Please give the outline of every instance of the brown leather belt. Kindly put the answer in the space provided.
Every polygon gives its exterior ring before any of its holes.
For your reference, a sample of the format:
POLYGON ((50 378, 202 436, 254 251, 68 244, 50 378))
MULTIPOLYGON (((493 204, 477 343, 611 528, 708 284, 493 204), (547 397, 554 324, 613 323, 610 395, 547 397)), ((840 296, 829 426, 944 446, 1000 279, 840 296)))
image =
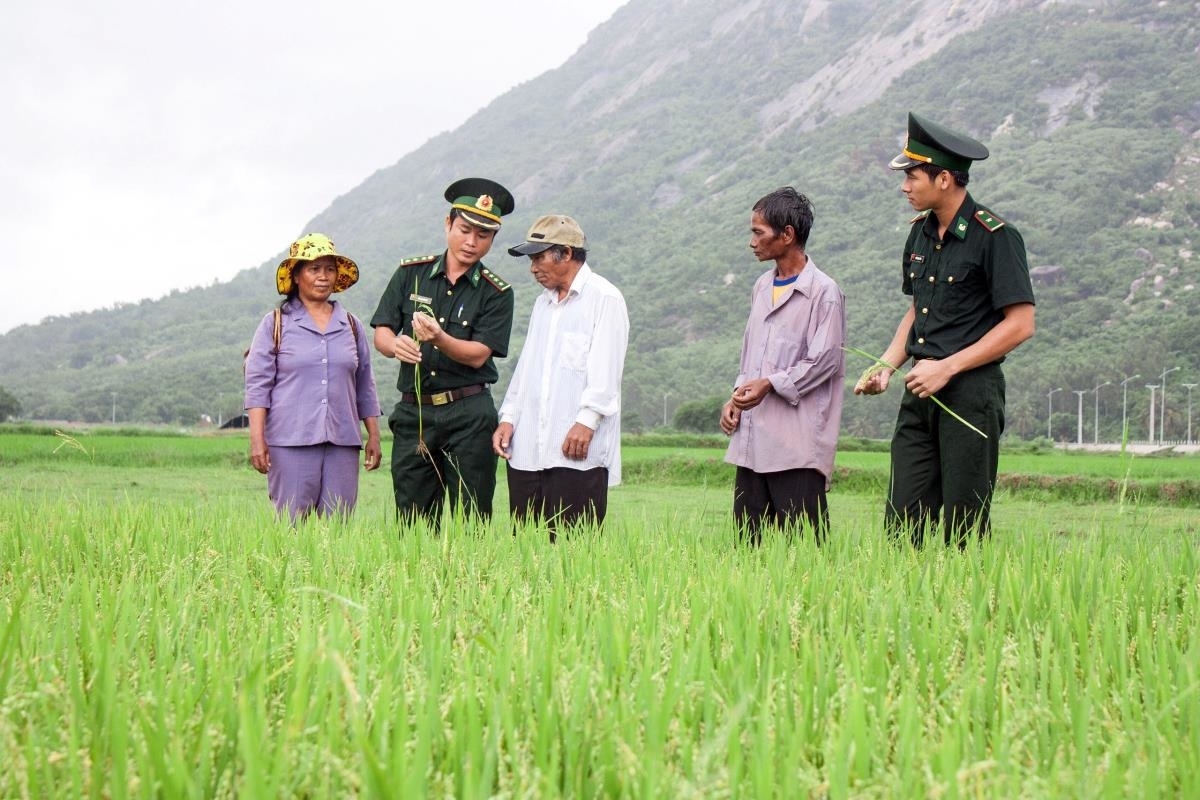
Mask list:
MULTIPOLYGON (((424 405, 441 406, 469 397, 483 393, 486 389, 486 384, 473 384, 437 393, 420 395, 420 403, 424 405)), ((417 404, 418 394, 404 391, 401 395, 401 401, 407 404, 417 404)))

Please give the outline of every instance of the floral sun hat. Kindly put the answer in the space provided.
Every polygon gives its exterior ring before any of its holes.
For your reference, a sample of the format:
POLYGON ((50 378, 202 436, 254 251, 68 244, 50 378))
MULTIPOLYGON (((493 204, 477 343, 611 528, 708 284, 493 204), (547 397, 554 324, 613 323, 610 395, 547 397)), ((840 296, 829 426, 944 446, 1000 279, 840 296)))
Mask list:
POLYGON ((293 285, 292 272, 297 263, 312 261, 324 256, 332 256, 337 264, 337 273, 332 291, 335 293, 345 291, 359 280, 359 269, 354 261, 336 252, 333 241, 323 234, 317 233, 309 233, 292 243, 288 257, 279 264, 276 274, 276 281, 279 294, 287 296, 293 285))

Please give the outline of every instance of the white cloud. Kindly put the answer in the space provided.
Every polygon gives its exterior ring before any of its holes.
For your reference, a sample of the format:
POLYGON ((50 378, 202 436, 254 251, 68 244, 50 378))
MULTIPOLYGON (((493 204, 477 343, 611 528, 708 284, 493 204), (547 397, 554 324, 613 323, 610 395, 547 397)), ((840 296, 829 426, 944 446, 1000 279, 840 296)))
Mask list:
POLYGON ((284 248, 307 221, 378 168, 390 165, 437 133, 454 128, 501 93, 563 63, 624 0, 597 0, 579 5, 547 0, 457 0, 453 3, 286 0, 213 0, 202 2, 48 0, 10 5, 0 37, 0 98, 7 110, 0 131, 0 236, 6 245, 0 273, 17 294, 0 319, 0 332, 52 316, 128 302, 229 278, 284 248))

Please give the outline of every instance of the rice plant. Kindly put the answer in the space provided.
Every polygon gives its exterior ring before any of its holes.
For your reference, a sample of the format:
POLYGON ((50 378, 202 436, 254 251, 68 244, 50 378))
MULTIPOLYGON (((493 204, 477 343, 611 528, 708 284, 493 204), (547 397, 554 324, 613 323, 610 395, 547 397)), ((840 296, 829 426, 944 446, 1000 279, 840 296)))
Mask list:
POLYGON ((1018 493, 997 498, 992 539, 964 551, 895 547, 881 531, 878 495, 831 492, 832 531, 824 546, 769 533, 757 551, 735 545, 729 484, 615 487, 603 531, 585 529, 550 545, 542 529, 449 516, 442 529, 395 529, 386 479, 364 476, 358 511, 345 523, 312 517, 293 528, 278 522, 251 470, 213 462, 198 444, 202 467, 98 466, 86 457, 63 464, 0 466, 0 752, 0 797, 950 797, 1200 797, 1200 533, 1192 510, 1137 504, 1026 501, 1018 493), (186 481, 222 486, 200 495, 186 481))

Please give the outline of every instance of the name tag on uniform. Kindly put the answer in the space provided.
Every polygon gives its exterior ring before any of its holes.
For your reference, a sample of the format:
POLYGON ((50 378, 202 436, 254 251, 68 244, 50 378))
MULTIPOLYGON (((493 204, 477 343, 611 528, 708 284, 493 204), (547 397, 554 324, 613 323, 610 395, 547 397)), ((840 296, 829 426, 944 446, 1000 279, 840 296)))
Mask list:
POLYGON ((432 298, 420 295, 414 292, 410 294, 409 300, 419 304, 431 305, 433 301, 432 298))
POLYGON ((910 262, 923 263, 925 259, 923 255, 916 253, 910 253, 910 262))

